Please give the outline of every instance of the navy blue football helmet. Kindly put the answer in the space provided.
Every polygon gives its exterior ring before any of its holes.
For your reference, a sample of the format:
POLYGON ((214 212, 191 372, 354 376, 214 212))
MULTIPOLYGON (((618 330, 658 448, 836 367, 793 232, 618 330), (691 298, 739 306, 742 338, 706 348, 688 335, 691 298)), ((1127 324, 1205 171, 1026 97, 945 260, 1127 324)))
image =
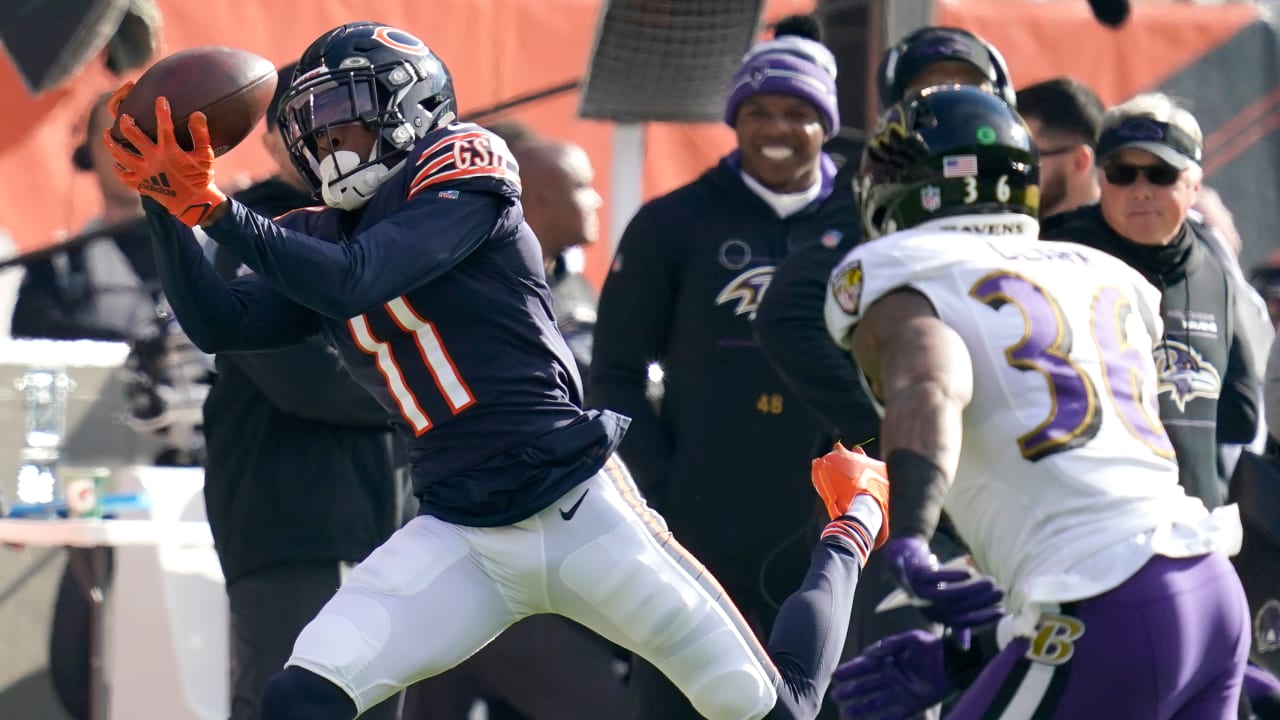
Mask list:
POLYGON ((413 145, 429 131, 456 120, 456 100, 450 73, 444 63, 419 39, 400 29, 374 22, 357 22, 334 28, 315 40, 301 55, 289 91, 281 98, 278 122, 283 139, 295 166, 316 194, 332 206, 350 210, 364 205, 381 183, 397 171, 413 145), (318 155, 319 139, 333 127, 359 122, 378 135, 370 156, 334 158, 324 169, 318 155))
POLYGON ((993 45, 969 31, 952 27, 930 26, 916 30, 885 51, 878 69, 879 102, 882 109, 904 100, 914 80, 929 66, 944 62, 960 62, 976 69, 989 89, 1012 107, 1016 107, 1016 93, 1011 82, 1007 65, 1003 57, 993 45))
POLYGON ((999 97, 975 87, 955 84, 928 87, 884 112, 864 149, 858 192, 864 231, 868 239, 919 225, 933 219, 962 214, 1017 213, 1036 218, 1039 206, 1039 159, 1027 127, 1019 115, 999 97))

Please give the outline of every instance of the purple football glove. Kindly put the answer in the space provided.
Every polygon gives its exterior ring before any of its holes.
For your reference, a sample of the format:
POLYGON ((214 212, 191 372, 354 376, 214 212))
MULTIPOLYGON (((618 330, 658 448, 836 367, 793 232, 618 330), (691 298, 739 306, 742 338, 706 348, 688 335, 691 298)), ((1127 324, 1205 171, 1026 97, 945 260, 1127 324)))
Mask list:
POLYGON ((842 717, 866 720, 909 720, 946 698, 954 689, 946 670, 943 641, 933 634, 920 630, 912 630, 885 638, 864 650, 859 656, 837 668, 833 675, 831 695, 840 708, 842 717))
MULTIPOLYGON (((1004 595, 992 578, 975 574, 965 569, 939 569, 937 560, 924 540, 914 537, 890 538, 882 549, 891 571, 896 580, 913 598, 922 614, 930 620, 958 630, 987 625, 998 620, 1003 612, 999 604, 1004 595)), ((961 641, 961 647, 967 647, 967 641, 961 641)))

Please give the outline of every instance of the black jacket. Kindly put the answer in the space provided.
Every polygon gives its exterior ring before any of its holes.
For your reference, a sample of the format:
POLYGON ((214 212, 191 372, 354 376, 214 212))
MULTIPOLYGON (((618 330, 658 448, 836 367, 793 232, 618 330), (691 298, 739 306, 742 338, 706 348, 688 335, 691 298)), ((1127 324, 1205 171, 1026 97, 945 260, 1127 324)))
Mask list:
MULTIPOLYGON (((752 320, 777 266, 796 237, 817 237, 816 226, 827 221, 822 202, 784 220, 745 185, 732 161, 727 159, 691 183, 645 205, 627 226, 601 295, 588 395, 589 403, 631 416, 633 421, 620 449, 645 494, 665 516, 677 537, 719 577, 735 598, 757 596, 762 560, 796 537, 810 542, 800 531, 811 523, 816 500, 809 482, 809 463, 823 426, 771 365, 752 335, 752 320), (664 367, 664 393, 657 411, 646 394, 647 367, 656 360, 664 367)), ((801 573, 809 561, 801 552, 801 573)), ((786 593, 800 581, 794 577, 786 593)))
MULTIPOLYGON (((217 354, 217 377, 204 406, 208 458, 204 490, 209 521, 227 582, 274 564, 313 561, 359 561, 391 534, 396 522, 391 437, 385 410, 347 374, 336 353, 319 337, 304 343, 272 352, 217 354)), ((237 194, 237 199, 269 217, 312 202, 309 197, 278 181, 267 181, 237 194)), ((234 276, 241 264, 219 245, 213 261, 225 277, 234 276)))
POLYGON ((829 431, 847 445, 861 445, 871 441, 868 451, 874 454, 874 440, 879 428, 879 418, 862 386, 853 358, 833 342, 824 323, 824 309, 830 275, 839 261, 859 242, 861 226, 853 186, 858 170, 856 157, 837 173, 832 194, 816 211, 813 220, 791 234, 788 255, 778 266, 754 322, 755 336, 786 382, 826 423, 829 431))
POLYGON ((1172 243, 1162 247, 1142 246, 1120 236, 1106 224, 1099 206, 1093 205, 1046 219, 1042 225, 1041 237, 1052 240, 1069 240, 1106 251, 1134 267, 1162 291, 1163 337, 1155 350, 1159 382, 1160 415, 1177 454, 1181 482, 1190 494, 1201 498, 1210 509, 1222 504, 1222 486, 1217 460, 1217 443, 1250 443, 1255 437, 1258 426, 1260 371, 1252 357, 1251 342, 1241 313, 1250 312, 1219 260, 1187 223, 1172 243))

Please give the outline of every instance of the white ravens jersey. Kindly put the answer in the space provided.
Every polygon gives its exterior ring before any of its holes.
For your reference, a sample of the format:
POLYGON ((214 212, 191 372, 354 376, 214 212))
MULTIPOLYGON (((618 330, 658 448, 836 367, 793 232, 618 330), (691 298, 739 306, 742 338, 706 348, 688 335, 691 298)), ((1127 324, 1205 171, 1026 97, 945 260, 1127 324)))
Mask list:
POLYGON ((1008 588, 1011 611, 1027 603, 1063 602, 1097 595, 1120 584, 1156 552, 1177 557, 1205 553, 1216 537, 1211 529, 1169 535, 1160 527, 1212 525, 1202 502, 1187 496, 1179 484, 1173 449, 1158 417, 1153 347, 1162 334, 1159 291, 1125 263, 1103 252, 1071 243, 1038 241, 1038 223, 1026 215, 952 216, 857 246, 834 270, 825 309, 828 328, 836 342, 847 348, 852 330, 868 307, 890 291, 909 287, 929 299, 939 317, 962 337, 972 359, 974 391, 964 415, 960 464, 944 505, 979 567, 1008 588))

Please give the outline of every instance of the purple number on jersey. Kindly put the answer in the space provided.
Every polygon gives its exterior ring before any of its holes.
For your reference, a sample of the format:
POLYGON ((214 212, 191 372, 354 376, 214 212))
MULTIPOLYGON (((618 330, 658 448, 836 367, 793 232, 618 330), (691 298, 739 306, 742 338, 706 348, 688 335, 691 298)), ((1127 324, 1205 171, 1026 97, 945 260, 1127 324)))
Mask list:
POLYGON ((1051 413, 1035 428, 1017 439, 1022 455, 1032 461, 1082 445, 1097 435, 1101 420, 1097 391, 1092 380, 1071 359, 1073 337, 1057 302, 1032 281, 1015 273, 995 272, 982 279, 971 288, 970 295, 996 310, 1011 302, 1022 313, 1025 327, 1023 338, 1004 352, 1009 365, 1020 370, 1035 370, 1045 377, 1051 393, 1051 413))
POLYGON ((1159 418, 1156 394, 1150 390, 1153 378, 1141 372, 1146 365, 1143 351, 1129 343, 1124 323, 1132 310, 1129 300, 1120 290, 1112 287, 1102 287, 1095 296, 1093 303, 1092 323, 1094 339, 1099 349, 1107 388, 1122 421, 1130 432, 1158 455, 1168 458, 1174 458, 1173 446, 1159 418))
MULTIPOLYGON (((1045 376, 1051 396, 1050 413, 1039 425, 1017 439, 1022 456, 1032 461, 1086 444, 1100 431, 1102 415, 1095 383, 1071 358, 1073 338, 1071 328, 1056 300, 1035 282, 1017 273, 1001 271, 984 276, 971 289, 969 295, 997 311, 1008 303, 1018 308, 1023 317, 1025 329, 1021 340, 1004 351, 1009 365, 1022 371, 1033 370, 1045 376)), ((1153 451, 1164 457, 1173 457, 1172 446, 1158 418, 1155 407, 1154 378, 1145 372, 1148 363, 1128 340, 1124 323, 1132 308, 1124 294, 1115 288, 1103 287, 1094 295, 1091 312, 1091 331, 1100 356, 1107 393, 1126 429, 1153 451)))

